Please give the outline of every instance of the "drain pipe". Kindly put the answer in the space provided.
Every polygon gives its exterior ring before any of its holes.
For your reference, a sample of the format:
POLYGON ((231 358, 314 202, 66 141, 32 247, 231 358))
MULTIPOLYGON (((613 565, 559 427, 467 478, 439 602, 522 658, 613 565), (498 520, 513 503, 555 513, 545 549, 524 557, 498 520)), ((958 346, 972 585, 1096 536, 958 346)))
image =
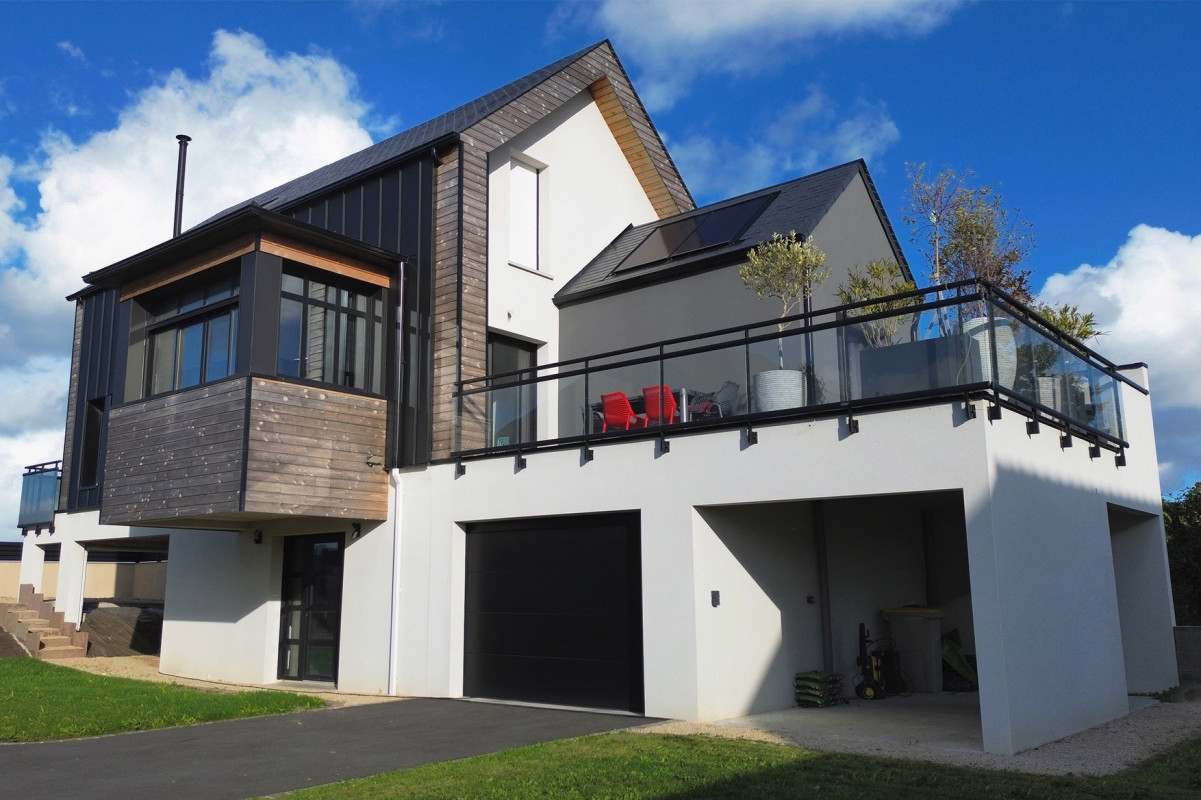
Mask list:
POLYGON ((173 237, 178 237, 182 230, 182 221, 184 186, 187 144, 191 141, 191 137, 180 133, 177 137, 179 144, 174 219, 173 237))
POLYGON ((399 615, 401 610, 400 585, 401 551, 400 545, 401 523, 401 480, 400 471, 394 467, 389 473, 389 486, 392 496, 390 512, 392 516, 392 544, 393 548, 391 594, 391 606, 389 634, 388 671, 386 693, 391 696, 399 695, 397 687, 398 666, 397 662, 399 645, 400 627, 399 615))

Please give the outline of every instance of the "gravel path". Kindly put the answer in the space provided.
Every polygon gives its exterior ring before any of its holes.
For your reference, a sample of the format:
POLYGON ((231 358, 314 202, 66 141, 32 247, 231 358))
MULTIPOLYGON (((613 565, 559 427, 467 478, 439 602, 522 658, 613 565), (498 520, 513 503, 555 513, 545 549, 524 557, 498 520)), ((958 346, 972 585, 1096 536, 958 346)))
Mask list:
POLYGON ((159 670, 159 657, 148 656, 94 657, 75 659, 65 659, 55 662, 64 666, 95 674, 174 684, 211 690, 231 692, 268 689, 315 695, 324 700, 329 707, 337 707, 399 701, 403 698, 378 695, 370 695, 322 691, 306 685, 263 686, 234 684, 197 680, 163 674, 159 670))
POLYGON ((1155 704, 1086 731, 1012 756, 997 755, 976 751, 944 748, 915 741, 865 741, 842 736, 799 733, 773 733, 727 724, 697 724, 674 721, 650 725, 635 729, 639 733, 700 734, 731 738, 741 738, 797 746, 812 750, 927 761, 952 765, 1045 774, 1105 775, 1124 771, 1176 744, 1201 735, 1201 702, 1174 702, 1155 704))

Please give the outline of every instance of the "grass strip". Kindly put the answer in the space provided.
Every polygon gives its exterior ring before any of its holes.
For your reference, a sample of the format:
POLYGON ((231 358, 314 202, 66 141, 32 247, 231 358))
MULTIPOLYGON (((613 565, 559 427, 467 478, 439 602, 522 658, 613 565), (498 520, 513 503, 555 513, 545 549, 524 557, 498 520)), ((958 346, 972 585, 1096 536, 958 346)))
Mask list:
POLYGON ((0 660, 0 742, 25 742, 54 740, 151 729, 287 712, 325 706, 320 698, 274 691, 220 692, 121 678, 95 675, 29 658, 0 660))
POLYGON ((1113 800, 1117 798, 1196 798, 1201 787, 1201 740, 1189 742, 1130 773, 1107 777, 1045 776, 842 754, 819 753, 798 748, 747 741, 706 737, 616 733, 542 744, 457 761, 430 765, 289 793, 290 800, 382 800, 386 798, 470 798, 516 800, 527 798, 606 798, 675 800, 685 798, 786 798, 836 800, 934 798, 989 800, 993 798, 1113 800))

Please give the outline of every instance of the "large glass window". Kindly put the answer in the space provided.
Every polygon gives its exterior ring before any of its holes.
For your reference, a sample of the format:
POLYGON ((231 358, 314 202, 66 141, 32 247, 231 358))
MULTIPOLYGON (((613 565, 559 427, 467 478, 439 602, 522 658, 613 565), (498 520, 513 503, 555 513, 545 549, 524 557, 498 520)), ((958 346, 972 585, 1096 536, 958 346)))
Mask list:
POLYGON ((187 388, 229 377, 235 362, 238 291, 237 274, 228 274, 215 280, 211 279, 163 294, 146 302, 149 364, 147 371, 147 393, 153 395, 187 388))
POLYGON ((536 384, 517 382, 535 377, 536 345, 490 333, 487 347, 488 375, 502 375, 506 373, 517 373, 491 380, 490 405, 490 446, 504 446, 535 441, 537 432, 536 411, 536 384))
POLYGON ((277 374, 352 388, 383 395, 384 307, 383 291, 376 287, 322 273, 311 273, 292 268, 282 276, 277 363, 277 374))

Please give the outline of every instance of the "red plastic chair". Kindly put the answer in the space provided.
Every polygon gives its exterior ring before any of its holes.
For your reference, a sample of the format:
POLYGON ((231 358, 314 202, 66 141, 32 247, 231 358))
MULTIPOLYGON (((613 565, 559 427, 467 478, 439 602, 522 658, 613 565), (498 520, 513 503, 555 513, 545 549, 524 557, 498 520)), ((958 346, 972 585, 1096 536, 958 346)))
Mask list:
POLYGON ((678 414, 678 404, 670 389, 666 385, 660 386, 644 387, 643 392, 646 410, 646 427, 653 425, 670 424, 675 421, 678 414), (662 397, 662 418, 660 418, 660 397, 662 397))
POLYGON ((628 398, 622 391, 601 395, 603 415, 602 432, 606 431, 610 425, 627 430, 632 427, 645 426, 646 421, 634 413, 628 398))

